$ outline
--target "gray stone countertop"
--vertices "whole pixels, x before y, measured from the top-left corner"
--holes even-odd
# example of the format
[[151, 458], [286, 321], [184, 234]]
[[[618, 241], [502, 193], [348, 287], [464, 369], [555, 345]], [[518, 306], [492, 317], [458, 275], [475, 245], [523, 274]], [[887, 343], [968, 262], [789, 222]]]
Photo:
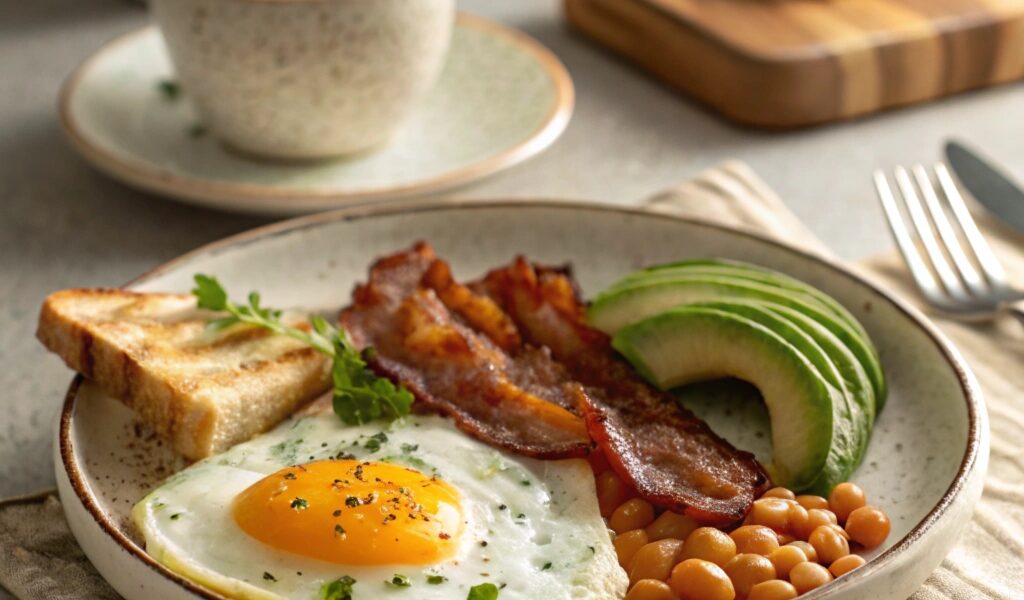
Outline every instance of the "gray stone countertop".
[[[38, 307], [48, 292], [65, 287], [118, 285], [158, 264], [203, 243], [265, 223], [262, 219], [191, 208], [127, 188], [92, 170], [65, 142], [56, 118], [56, 98], [61, 81], [88, 54], [109, 39], [148, 22], [143, 7], [123, 0], [39, 0], [0, 3], [0, 365], [0, 497], [52, 487], [51, 428], [71, 373], [42, 349], [33, 336]], [[517, 167], [456, 193], [465, 197], [559, 197], [630, 203], [726, 158], [744, 159], [771, 184], [800, 217], [843, 258], [855, 259], [889, 249], [890, 241], [871, 190], [870, 173], [876, 167], [938, 159], [942, 139], [952, 135], [973, 142], [1018, 172], [1024, 168], [1024, 89], [1018, 83], [849, 123], [788, 133], [753, 132], [730, 125], [567, 30], [554, 0], [462, 1], [460, 6], [524, 30], [552, 49], [565, 62], [575, 81], [578, 106], [569, 129], [547, 152]]]

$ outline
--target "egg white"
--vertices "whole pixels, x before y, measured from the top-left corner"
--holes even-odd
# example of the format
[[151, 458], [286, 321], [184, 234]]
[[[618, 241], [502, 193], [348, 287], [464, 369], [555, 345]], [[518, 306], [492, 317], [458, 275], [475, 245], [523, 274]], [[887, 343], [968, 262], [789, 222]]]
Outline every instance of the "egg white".
[[[202, 585], [234, 598], [318, 598], [321, 586], [346, 574], [356, 579], [353, 600], [382, 598], [463, 599], [473, 585], [489, 582], [501, 587], [500, 600], [542, 598], [549, 600], [622, 598], [628, 581], [617, 561], [607, 528], [599, 513], [593, 475], [583, 460], [539, 461], [502, 453], [463, 434], [446, 419], [432, 416], [411, 416], [398, 425], [345, 426], [332, 414], [320, 414], [289, 420], [271, 432], [196, 464], [173, 476], [133, 507], [133, 518], [145, 541], [147, 552], [170, 569]], [[436, 475], [460, 491], [465, 527], [455, 556], [437, 564], [364, 566], [334, 564], [278, 550], [250, 537], [236, 525], [230, 510], [235, 496], [263, 477], [291, 465], [334, 457], [343, 452], [363, 460], [391, 462]], [[396, 573], [408, 577], [412, 587], [400, 588], [387, 584]], [[376, 449], [370, 439], [383, 431], [387, 439]], [[429, 574], [447, 578], [442, 584], [427, 584]]]

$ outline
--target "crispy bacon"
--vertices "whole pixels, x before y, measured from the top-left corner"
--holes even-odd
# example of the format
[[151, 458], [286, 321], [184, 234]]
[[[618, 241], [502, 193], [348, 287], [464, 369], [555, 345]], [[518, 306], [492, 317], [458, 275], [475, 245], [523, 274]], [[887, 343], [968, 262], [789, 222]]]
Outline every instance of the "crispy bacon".
[[459, 428], [488, 443], [539, 459], [584, 456], [596, 441], [612, 468], [651, 502], [711, 524], [726, 525], [742, 520], [754, 498], [770, 486], [767, 475], [751, 454], [737, 450], [667, 394], [650, 387], [612, 349], [606, 335], [585, 325], [584, 307], [568, 270], [535, 266], [521, 258], [467, 286], [455, 281], [447, 264], [436, 257], [430, 247], [421, 243], [408, 251], [378, 260], [371, 269], [368, 283], [355, 289], [353, 305], [342, 312], [341, 320], [358, 347], [374, 346], [373, 368], [410, 389], [422, 405], [453, 418]]
[[[371, 269], [369, 282], [355, 289], [353, 305], [342, 312], [341, 321], [358, 347], [372, 346], [375, 350], [371, 365], [376, 371], [405, 385], [423, 405], [453, 418], [462, 430], [487, 442], [518, 453], [539, 458], [583, 457], [592, 445], [570, 389], [572, 380], [546, 350], [523, 347], [508, 317], [490, 300], [452, 282], [447, 265], [437, 259], [429, 246], [420, 243], [411, 250], [379, 260]], [[513, 359], [501, 345], [511, 346], [517, 353]]]
[[702, 522], [727, 525], [744, 517], [754, 499], [770, 486], [769, 478], [752, 454], [740, 451], [713, 433], [705, 423], [678, 404], [671, 395], [652, 388], [615, 354], [606, 335], [585, 325], [584, 309], [573, 284], [564, 271], [533, 266], [520, 257], [511, 266], [493, 271], [472, 287], [493, 297], [512, 318], [525, 342], [549, 347], [554, 356], [583, 387], [576, 395], [579, 408], [585, 417], [589, 434], [604, 452], [616, 474], [635, 486], [642, 497], [657, 505], [693, 516]]

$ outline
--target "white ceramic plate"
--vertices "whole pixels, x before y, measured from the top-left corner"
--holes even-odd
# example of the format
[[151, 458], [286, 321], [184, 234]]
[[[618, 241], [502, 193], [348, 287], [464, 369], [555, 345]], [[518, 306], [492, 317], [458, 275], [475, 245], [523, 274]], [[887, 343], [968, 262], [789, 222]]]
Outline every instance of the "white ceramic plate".
[[86, 60], [66, 81], [60, 97], [60, 111], [63, 128], [77, 150], [96, 167], [123, 182], [179, 200], [235, 211], [279, 215], [291, 215], [337, 208], [358, 201], [425, 193], [464, 184], [507, 168], [541, 152], [557, 139], [571, 119], [574, 95], [572, 80], [557, 58], [529, 36], [479, 17], [459, 14], [447, 61], [437, 84], [388, 146], [377, 152], [335, 161], [284, 164], [254, 160], [229, 152], [209, 134], [205, 134], [187, 98], [187, 90], [174, 100], [160, 90], [160, 82], [173, 79], [172, 68], [159, 31], [153, 26], [115, 39]]
[[[967, 522], [980, 493], [988, 455], [988, 424], [976, 383], [954, 347], [920, 314], [842, 267], [771, 241], [704, 222], [595, 205], [549, 202], [541, 203], [428, 204], [354, 208], [273, 225], [206, 246], [162, 266], [134, 281], [132, 289], [188, 291], [194, 272], [218, 275], [235, 296], [258, 288], [269, 305], [330, 309], [344, 305], [354, 284], [364, 278], [370, 261], [421, 239], [430, 241], [461, 277], [472, 277], [521, 253], [544, 263], [571, 262], [585, 293], [590, 295], [639, 266], [689, 257], [716, 256], [750, 261], [790, 273], [828, 292], [850, 309], [864, 324], [878, 346], [891, 389], [887, 406], [880, 416], [864, 463], [854, 478], [892, 518], [892, 533], [884, 546], [871, 553], [868, 565], [803, 598], [905, 600], [944, 557]], [[134, 501], [182, 464], [134, 421], [129, 410], [77, 378], [69, 390], [56, 434], [56, 477], [71, 529], [94, 564], [120, 593], [129, 599], [217, 597], [163, 568], [145, 554], [127, 516]], [[718, 433], [766, 458], [767, 424], [757, 403], [727, 400], [719, 408], [697, 407]]]

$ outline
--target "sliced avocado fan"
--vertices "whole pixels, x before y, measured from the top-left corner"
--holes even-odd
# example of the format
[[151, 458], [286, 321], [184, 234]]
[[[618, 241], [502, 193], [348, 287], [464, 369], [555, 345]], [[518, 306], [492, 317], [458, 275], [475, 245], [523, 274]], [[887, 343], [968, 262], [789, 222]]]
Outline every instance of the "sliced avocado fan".
[[771, 302], [797, 311], [824, 327], [856, 357], [871, 383], [875, 414], [880, 411], [886, 393], [884, 377], [875, 349], [855, 319], [833, 300], [817, 290], [790, 278], [768, 272], [760, 272], [752, 267], [745, 269], [736, 265], [717, 267], [699, 266], [650, 271], [646, 276], [634, 274], [618, 282], [597, 296], [588, 309], [587, 318], [593, 326], [612, 335], [624, 326], [676, 306], [725, 299], [745, 299]]
[[[798, 329], [784, 319], [752, 304], [736, 305], [715, 303], [675, 307], [623, 327], [614, 336], [612, 344], [650, 382], [662, 390], [689, 383], [732, 376], [753, 383], [761, 391], [771, 419], [773, 460], [768, 468], [775, 483], [796, 489], [826, 492], [836, 483], [846, 480], [856, 460], [859, 439], [845, 394], [838, 371], [811, 337], [797, 334]], [[797, 339], [796, 344], [789, 342], [780, 332]], [[813, 362], [797, 344], [816, 357]], [[824, 376], [815, 361], [829, 374]], [[745, 315], [758, 315], [758, 322]]]

